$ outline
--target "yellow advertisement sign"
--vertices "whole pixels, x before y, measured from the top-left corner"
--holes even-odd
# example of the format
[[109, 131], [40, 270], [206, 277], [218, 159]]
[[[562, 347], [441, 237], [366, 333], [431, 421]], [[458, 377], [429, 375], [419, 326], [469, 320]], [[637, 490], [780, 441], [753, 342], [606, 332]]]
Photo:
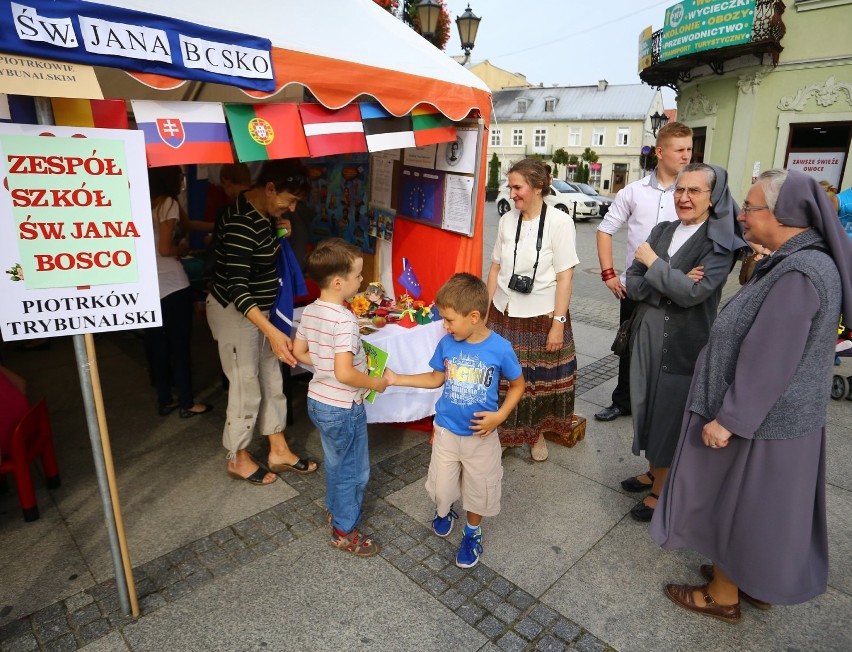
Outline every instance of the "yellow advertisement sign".
[[640, 33], [638, 43], [639, 58], [638, 59], [638, 72], [641, 72], [652, 65], [652, 26], [648, 26]]
[[0, 92], [8, 94], [34, 96], [70, 98], [103, 99], [103, 94], [92, 66], [41, 59], [26, 56], [0, 53]]

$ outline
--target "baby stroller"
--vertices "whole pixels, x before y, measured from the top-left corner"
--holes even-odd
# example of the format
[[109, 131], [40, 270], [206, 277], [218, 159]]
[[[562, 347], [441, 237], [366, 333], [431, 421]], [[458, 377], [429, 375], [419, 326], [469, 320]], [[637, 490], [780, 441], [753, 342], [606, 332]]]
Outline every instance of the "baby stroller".
[[837, 400], [846, 399], [852, 401], [852, 363], [845, 361], [852, 357], [852, 332], [848, 328], [842, 330], [835, 347], [836, 360], [836, 364], [839, 362], [835, 370], [837, 372], [833, 376], [831, 388], [831, 398]]

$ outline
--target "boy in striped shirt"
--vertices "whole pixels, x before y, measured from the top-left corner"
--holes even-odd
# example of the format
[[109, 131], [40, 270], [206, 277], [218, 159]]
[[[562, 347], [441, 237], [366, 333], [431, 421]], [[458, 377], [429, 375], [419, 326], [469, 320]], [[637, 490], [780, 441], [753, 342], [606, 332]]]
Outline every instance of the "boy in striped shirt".
[[356, 317], [344, 306], [344, 301], [358, 293], [362, 280], [363, 256], [357, 247], [339, 238], [323, 240], [308, 256], [306, 262], [306, 273], [321, 287], [320, 297], [304, 309], [292, 352], [299, 361], [314, 366], [314, 372], [308, 391], [308, 414], [320, 433], [323, 448], [326, 479], [326, 506], [331, 518], [333, 546], [362, 557], [376, 556], [380, 548], [378, 543], [360, 533], [357, 526], [360, 521], [363, 496], [369, 477], [369, 461], [366, 413], [362, 398], [370, 389], [382, 393], [388, 385], [386, 378], [368, 376], [366, 357], [361, 341]]

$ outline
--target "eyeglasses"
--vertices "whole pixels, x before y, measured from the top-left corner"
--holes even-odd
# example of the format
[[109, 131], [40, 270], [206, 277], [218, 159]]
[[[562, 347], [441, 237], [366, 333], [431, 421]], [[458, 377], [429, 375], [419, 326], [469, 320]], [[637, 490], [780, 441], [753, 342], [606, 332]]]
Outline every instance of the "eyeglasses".
[[747, 215], [748, 213], [769, 208], [767, 205], [752, 206], [748, 204], [749, 203], [745, 201], [740, 210], [740, 212]]
[[694, 199], [699, 196], [703, 193], [708, 193], [712, 191], [708, 189], [704, 190], [696, 187], [691, 187], [687, 188], [683, 187], [676, 187], [674, 190], [674, 196], [682, 196], [685, 192], [690, 199]]

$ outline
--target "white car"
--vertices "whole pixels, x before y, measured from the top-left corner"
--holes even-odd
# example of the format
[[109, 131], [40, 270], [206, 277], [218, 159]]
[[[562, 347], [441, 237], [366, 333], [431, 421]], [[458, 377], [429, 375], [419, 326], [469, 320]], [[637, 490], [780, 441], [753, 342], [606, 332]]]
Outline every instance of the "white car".
[[[545, 197], [546, 203], [559, 209], [572, 216], [576, 220], [586, 221], [599, 215], [599, 205], [597, 201], [584, 194], [576, 192], [566, 183], [559, 179], [554, 179], [551, 186], [551, 193]], [[503, 215], [510, 210], [513, 206], [508, 185], [504, 185], [499, 192], [497, 199], [497, 208], [499, 215]]]

